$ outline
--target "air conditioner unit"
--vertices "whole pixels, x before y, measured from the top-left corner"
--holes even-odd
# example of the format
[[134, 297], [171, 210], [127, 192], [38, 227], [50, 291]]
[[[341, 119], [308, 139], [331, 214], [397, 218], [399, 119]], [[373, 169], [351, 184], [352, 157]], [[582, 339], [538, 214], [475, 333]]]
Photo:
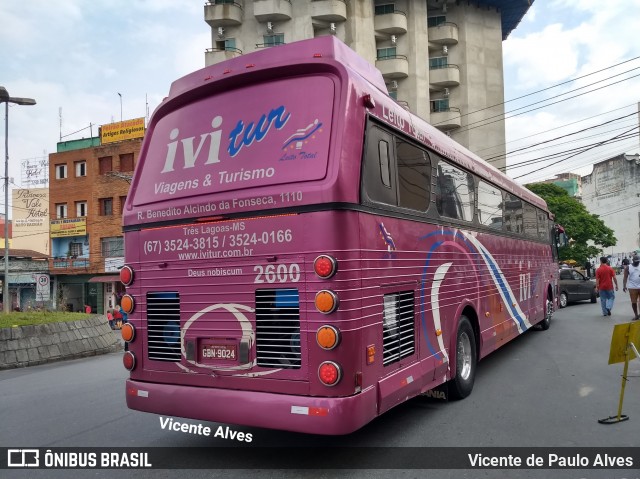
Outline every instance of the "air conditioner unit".
[[448, 88], [445, 88], [444, 91], [444, 96], [447, 97], [450, 95], [450, 92]]
[[225, 29], [223, 27], [219, 27], [217, 31], [218, 32], [218, 36], [220, 37], [224, 37]]
[[273, 23], [271, 22], [267, 22], [267, 32], [269, 33], [273, 33]]
[[334, 23], [330, 23], [330, 30], [331, 34], [335, 34], [336, 32], [336, 24]]
[[445, 45], [442, 50], [443, 54], [446, 55], [448, 54], [448, 47]]
[[398, 86], [398, 84], [396, 80], [392, 80], [390, 84], [390, 88], [393, 90], [397, 90]]
[[395, 45], [397, 41], [397, 37], [395, 35], [391, 35], [391, 43]]

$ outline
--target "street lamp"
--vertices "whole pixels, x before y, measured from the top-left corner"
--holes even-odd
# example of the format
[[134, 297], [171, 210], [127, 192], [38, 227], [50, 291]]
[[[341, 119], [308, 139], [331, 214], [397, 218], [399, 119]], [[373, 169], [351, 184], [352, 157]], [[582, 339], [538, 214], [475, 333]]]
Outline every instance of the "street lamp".
[[19, 105], [36, 105], [36, 100], [29, 98], [11, 97], [5, 87], [0, 87], [0, 103], [5, 102], [5, 174], [4, 178], [5, 198], [5, 213], [4, 236], [5, 245], [4, 266], [3, 299], [3, 308], [5, 313], [10, 313], [9, 276], [9, 237], [8, 214], [8, 208], [9, 202], [8, 198], [9, 180], [9, 176], [8, 129], [8, 104], [11, 103]]

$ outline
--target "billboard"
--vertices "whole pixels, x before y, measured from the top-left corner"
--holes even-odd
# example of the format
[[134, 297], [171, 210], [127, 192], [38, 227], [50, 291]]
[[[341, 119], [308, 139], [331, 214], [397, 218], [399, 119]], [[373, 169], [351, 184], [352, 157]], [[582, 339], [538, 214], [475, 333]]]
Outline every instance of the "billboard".
[[13, 230], [12, 247], [22, 249], [26, 249], [36, 251], [49, 256], [49, 188], [31, 188], [29, 189], [14, 189], [12, 192], [12, 202]]
[[101, 144], [105, 144], [143, 137], [145, 130], [145, 118], [143, 117], [109, 124], [100, 126], [100, 134]]
[[57, 238], [77, 236], [86, 236], [86, 218], [69, 218], [50, 221], [50, 234], [51, 238]]

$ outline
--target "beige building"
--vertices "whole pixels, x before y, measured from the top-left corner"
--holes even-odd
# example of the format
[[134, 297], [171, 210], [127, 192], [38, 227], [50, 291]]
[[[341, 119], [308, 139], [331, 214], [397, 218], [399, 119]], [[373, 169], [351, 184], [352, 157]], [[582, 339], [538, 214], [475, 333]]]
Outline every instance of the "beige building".
[[382, 0], [209, 0], [204, 7], [205, 21], [211, 26], [212, 46], [205, 54], [206, 66], [260, 49], [324, 35], [335, 35], [382, 71], [390, 95], [402, 105], [447, 133], [458, 142], [485, 158], [502, 155], [502, 162], [492, 163], [499, 168], [505, 166], [505, 130], [503, 121], [495, 121], [478, 128], [478, 122], [504, 114], [504, 100], [502, 43], [523, 17], [533, 0]]

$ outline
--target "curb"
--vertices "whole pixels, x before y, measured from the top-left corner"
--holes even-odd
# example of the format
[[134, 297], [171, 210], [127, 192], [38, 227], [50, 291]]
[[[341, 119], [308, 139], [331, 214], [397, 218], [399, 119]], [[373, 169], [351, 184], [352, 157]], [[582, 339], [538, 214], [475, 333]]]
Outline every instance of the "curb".
[[95, 315], [83, 320], [24, 326], [0, 329], [0, 370], [31, 366], [55, 361], [80, 358], [119, 351], [123, 349], [122, 342], [117, 331], [112, 331], [104, 315]]

